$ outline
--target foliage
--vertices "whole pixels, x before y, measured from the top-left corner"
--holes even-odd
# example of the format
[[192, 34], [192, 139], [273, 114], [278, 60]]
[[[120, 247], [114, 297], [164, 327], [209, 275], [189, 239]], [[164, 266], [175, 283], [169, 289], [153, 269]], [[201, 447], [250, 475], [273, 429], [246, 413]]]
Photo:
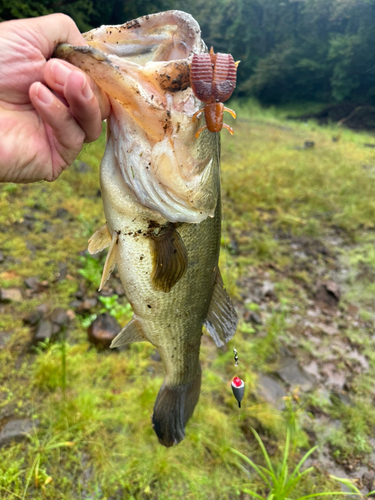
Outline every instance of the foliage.
[[[267, 500], [290, 500], [290, 495], [296, 488], [304, 476], [313, 472], [314, 467], [311, 467], [301, 472], [301, 469], [310, 455], [314, 453], [316, 447], [311, 448], [301, 459], [292, 472], [289, 473], [288, 465], [290, 440], [290, 433], [288, 429], [286, 439], [282, 461], [277, 468], [272, 464], [270, 457], [258, 433], [253, 429], [251, 429], [258, 443], [263, 455], [267, 467], [255, 464], [251, 459], [234, 449], [230, 450], [237, 455], [246, 463], [262, 478], [264, 485], [268, 491], [267, 497], [262, 496], [257, 492], [248, 488], [252, 485], [245, 485], [241, 488], [243, 492], [253, 496], [254, 499]], [[298, 500], [305, 500], [324, 496], [339, 495], [344, 495], [340, 492], [325, 492], [323, 493], [314, 493], [298, 497]]]
[[349, 99], [361, 102], [375, 102], [375, 32], [372, 27], [375, 16], [375, 0], [306, 0], [302, 1], [290, 0], [203, 0], [194, 0], [188, 4], [180, 0], [135, 0], [131, 2], [119, 0], [72, 0], [65, 2], [58, 0], [33, 0], [29, 3], [22, 0], [4, 0], [0, 5], [0, 20], [41, 15], [53, 12], [62, 12], [71, 16], [82, 31], [104, 24], [120, 24], [139, 16], [169, 9], [181, 9], [191, 13], [200, 23], [203, 36], [208, 46], [213, 45], [217, 51], [233, 53], [235, 60], [241, 60], [238, 73], [238, 91], [240, 95], [255, 95], [263, 101], [270, 103], [289, 102], [297, 100], [341, 101]]
[[[372, 198], [375, 188], [374, 150], [362, 146], [373, 141], [372, 135], [343, 130], [339, 141], [331, 141], [338, 133], [337, 127], [286, 121], [284, 116], [297, 109], [264, 109], [254, 102], [233, 102], [239, 117], [233, 137], [223, 132], [222, 164], [223, 210], [227, 227], [225, 240], [233, 245], [233, 252], [220, 255], [222, 275], [242, 317], [236, 337], [226, 350], [218, 350], [207, 334], [201, 338], [202, 390], [199, 403], [186, 429], [186, 437], [182, 444], [167, 450], [159, 445], [149, 420], [164, 373], [153, 346], [146, 342], [133, 344], [120, 353], [91, 349], [79, 313], [72, 319], [65, 338], [29, 352], [31, 329], [21, 321], [41, 304], [69, 309], [83, 280], [90, 297], [98, 287], [104, 256], [97, 260], [84, 253], [88, 236], [105, 222], [98, 187], [98, 167], [104, 141], [88, 148], [83, 158], [93, 169], [79, 175], [74, 166], [66, 170], [56, 182], [0, 188], [0, 249], [4, 255], [0, 275], [0, 288], [19, 287], [26, 300], [19, 303], [1, 303], [1, 319], [0, 380], [0, 412], [38, 419], [37, 439], [11, 444], [1, 450], [0, 471], [0, 498], [12, 500], [23, 497], [35, 500], [146, 499], [230, 500], [249, 497], [241, 489], [246, 481], [260, 495], [267, 495], [265, 482], [229, 449], [233, 448], [263, 467], [266, 460], [250, 428], [255, 428], [264, 443], [277, 478], [282, 477], [286, 423], [290, 439], [286, 484], [301, 459], [300, 448], [309, 449], [308, 437], [316, 436], [318, 449], [327, 449], [339, 463], [366, 464], [375, 428], [373, 401], [373, 382], [375, 375], [374, 305], [372, 271], [375, 267], [374, 240], [375, 205]], [[259, 375], [275, 373], [283, 347], [303, 355], [307, 364], [314, 346], [303, 333], [293, 331], [295, 317], [310, 318], [317, 269], [336, 273], [344, 258], [351, 272], [344, 277], [340, 314], [339, 340], [354, 347], [368, 359], [369, 371], [357, 373], [358, 364], [350, 372], [350, 405], [344, 404], [327, 388], [323, 395], [319, 390], [291, 390], [285, 401], [285, 410], [278, 410], [258, 394]], [[291, 496], [295, 498], [311, 492], [336, 490], [338, 484], [317, 466], [316, 471], [302, 476]], [[298, 260], [291, 245], [303, 241], [311, 251], [326, 246], [330, 270], [319, 252], [307, 257], [310, 271], [293, 268]], [[110, 296], [92, 309], [96, 314], [102, 309], [125, 315], [128, 307], [124, 299]], [[230, 381], [236, 374], [246, 381], [246, 393], [240, 411], [231, 393]], [[349, 290], [363, 317], [348, 330], [345, 325]], [[30, 296], [23, 283], [25, 278], [42, 274], [50, 286]], [[258, 302], [256, 283], [266, 281], [275, 284], [270, 296]], [[33, 215], [36, 227], [45, 220], [51, 220], [50, 231], [36, 231], [23, 223], [26, 214]], [[331, 355], [334, 351], [333, 336], [315, 332], [322, 342], [327, 341]], [[60, 262], [67, 263], [66, 279], [56, 280]], [[72, 217], [60, 219], [53, 216], [60, 207], [68, 209]], [[233, 342], [241, 359], [238, 367], [233, 367]], [[300, 149], [306, 139], [316, 142], [314, 149]], [[261, 321], [256, 323], [242, 318], [255, 312]], [[117, 278], [110, 277], [109, 290]], [[313, 416], [324, 415], [323, 422]]]

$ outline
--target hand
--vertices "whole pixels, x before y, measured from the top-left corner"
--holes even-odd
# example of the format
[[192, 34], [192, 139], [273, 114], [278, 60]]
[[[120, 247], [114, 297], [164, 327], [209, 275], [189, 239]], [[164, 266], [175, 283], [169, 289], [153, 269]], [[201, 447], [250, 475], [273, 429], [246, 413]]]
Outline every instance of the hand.
[[84, 142], [91, 142], [98, 138], [102, 130], [101, 123], [109, 114], [110, 106], [108, 98], [84, 72], [66, 62], [56, 59], [50, 59], [56, 45], [63, 42], [79, 46], [87, 45], [72, 19], [62, 14], [54, 14], [43, 17], [5, 22], [0, 22], [0, 182], [31, 182], [43, 180], [54, 181], [67, 166], [71, 165], [81, 149]]

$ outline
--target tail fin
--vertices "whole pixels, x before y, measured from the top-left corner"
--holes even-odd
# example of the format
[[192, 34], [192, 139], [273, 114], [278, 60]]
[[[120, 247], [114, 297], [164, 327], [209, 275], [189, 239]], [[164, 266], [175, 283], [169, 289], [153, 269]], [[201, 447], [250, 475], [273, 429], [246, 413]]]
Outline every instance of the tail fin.
[[199, 398], [201, 382], [201, 371], [200, 369], [196, 379], [189, 383], [177, 386], [170, 386], [163, 384], [158, 394], [155, 404], [152, 419], [152, 424], [161, 444], [167, 447], [170, 447], [177, 444], [185, 438], [185, 426], [192, 414]]

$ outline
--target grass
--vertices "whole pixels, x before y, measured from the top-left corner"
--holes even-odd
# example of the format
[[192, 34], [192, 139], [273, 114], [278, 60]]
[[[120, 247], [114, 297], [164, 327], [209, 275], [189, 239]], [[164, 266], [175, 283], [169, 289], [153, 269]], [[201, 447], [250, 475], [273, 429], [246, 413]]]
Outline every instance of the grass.
[[[68, 309], [77, 292], [83, 289], [86, 296], [96, 296], [104, 257], [93, 258], [85, 253], [89, 236], [105, 222], [98, 190], [99, 165], [105, 138], [86, 148], [79, 161], [85, 161], [92, 167], [88, 173], [78, 173], [78, 162], [52, 184], [19, 185], [9, 184], [0, 187], [0, 249], [6, 257], [0, 268], [0, 288], [21, 287], [25, 300], [21, 303], [1, 304], [0, 330], [12, 333], [9, 341], [0, 351], [0, 419], [9, 415], [26, 416], [39, 420], [36, 436], [0, 450], [0, 491], [3, 499], [19, 498], [64, 500], [145, 499], [250, 499], [256, 495], [267, 495], [265, 479], [244, 467], [244, 456], [257, 466], [265, 463], [283, 472], [281, 477], [299, 479], [291, 498], [337, 490], [340, 484], [318, 467], [306, 475], [297, 467], [306, 452], [318, 443], [320, 449], [327, 447], [338, 465], [367, 462], [371, 447], [368, 443], [375, 428], [372, 400], [375, 369], [374, 341], [370, 335], [375, 313], [371, 273], [374, 268], [375, 173], [375, 151], [362, 145], [374, 141], [370, 134], [286, 120], [291, 110], [262, 109], [253, 101], [231, 103], [239, 118], [233, 124], [235, 136], [222, 132], [222, 181], [225, 224], [221, 260], [222, 275], [242, 317], [233, 343], [219, 351], [205, 334], [202, 339], [201, 358], [203, 374], [201, 399], [186, 430], [186, 439], [174, 449], [160, 447], [151, 427], [152, 408], [164, 375], [161, 365], [151, 357], [155, 350], [149, 343], [135, 344], [123, 352], [99, 352], [88, 343], [86, 329], [92, 318], [107, 310], [124, 326], [131, 313], [125, 298], [112, 289], [111, 296], [99, 296], [98, 305], [85, 315], [73, 318], [66, 337], [30, 352], [30, 330], [21, 319], [41, 304]], [[340, 340], [365, 355], [369, 365], [368, 371], [354, 369], [349, 381], [351, 405], [317, 387], [308, 392], [291, 392], [284, 411], [275, 409], [258, 394], [257, 375], [276, 371], [282, 349], [291, 349], [306, 364], [318, 348], [300, 329], [296, 315], [308, 319], [318, 270], [320, 280], [334, 275], [339, 262], [347, 271], [342, 281], [341, 319], [349, 315], [349, 307], [358, 308], [360, 320], [340, 327]], [[328, 257], [317, 252], [300, 268], [290, 245], [305, 242], [310, 250], [323, 243], [329, 250]], [[231, 378], [237, 374], [246, 381], [246, 395], [240, 411], [230, 391]], [[37, 294], [28, 293], [22, 281], [32, 275], [49, 284]], [[254, 290], [265, 281], [275, 284], [271, 298], [258, 300]], [[333, 433], [323, 436], [324, 419], [340, 423]], [[251, 311], [261, 316], [261, 324], [242, 320]], [[232, 347], [236, 346], [241, 365], [234, 367]], [[66, 217], [55, 216], [60, 207], [70, 212]], [[302, 149], [305, 141], [314, 141], [314, 148]], [[62, 263], [66, 268], [65, 278], [58, 279]], [[321, 341], [331, 350], [332, 339], [327, 337]], [[250, 481], [253, 493], [245, 492], [243, 485]], [[289, 431], [292, 446], [284, 446]], [[120, 283], [114, 278], [108, 284], [111, 288]], [[286, 462], [293, 472], [286, 475]], [[319, 449], [312, 456], [317, 461]], [[331, 141], [340, 134], [338, 143]]]

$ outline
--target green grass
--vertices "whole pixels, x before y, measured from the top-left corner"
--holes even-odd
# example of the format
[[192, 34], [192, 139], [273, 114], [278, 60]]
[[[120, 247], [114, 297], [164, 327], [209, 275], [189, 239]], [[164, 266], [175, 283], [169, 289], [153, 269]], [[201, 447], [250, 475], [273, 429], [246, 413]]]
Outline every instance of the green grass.
[[[0, 185], [0, 249], [7, 256], [0, 269], [0, 288], [21, 287], [26, 299], [21, 303], [1, 304], [0, 329], [13, 333], [10, 342], [0, 350], [0, 416], [11, 414], [38, 419], [37, 435], [1, 450], [0, 471], [0, 498], [61, 499], [195, 499], [252, 499], [242, 487], [247, 481], [258, 495], [265, 494], [265, 481], [243, 467], [243, 461], [230, 450], [237, 450], [257, 465], [265, 459], [251, 430], [255, 428], [263, 440], [275, 470], [283, 464], [287, 429], [293, 434], [293, 444], [288, 451], [288, 463], [295, 468], [307, 450], [317, 444], [306, 430], [320, 427], [308, 411], [318, 407], [328, 418], [342, 422], [330, 438], [319, 439], [319, 446], [328, 445], [339, 462], [369, 455], [368, 441], [375, 428], [375, 419], [372, 404], [372, 383], [375, 373], [374, 339], [363, 334], [360, 326], [342, 330], [342, 339], [367, 355], [369, 371], [355, 375], [351, 381], [352, 407], [314, 390], [288, 402], [286, 411], [277, 411], [262, 399], [257, 392], [257, 375], [276, 370], [282, 348], [298, 346], [300, 357], [307, 360], [316, 347], [294, 330], [293, 316], [297, 307], [302, 317], [308, 308], [313, 286], [310, 269], [295, 269], [290, 249], [290, 241], [323, 241], [350, 270], [343, 287], [342, 314], [351, 303], [359, 307], [362, 322], [374, 321], [373, 286], [369, 274], [374, 269], [375, 183], [375, 151], [362, 145], [374, 137], [331, 126], [320, 127], [314, 122], [302, 123], [285, 120], [292, 110], [261, 109], [255, 102], [232, 102], [239, 119], [225, 118], [235, 131], [234, 137], [222, 131], [222, 178], [225, 231], [222, 243], [221, 265], [223, 277], [242, 314], [247, 309], [263, 316], [260, 326], [240, 320], [238, 331], [228, 349], [217, 350], [208, 335], [203, 335], [201, 353], [203, 374], [201, 399], [186, 429], [186, 439], [176, 448], [166, 449], [159, 445], [151, 426], [151, 411], [164, 374], [160, 363], [151, 359], [154, 348], [148, 343], [135, 344], [123, 352], [97, 352], [87, 341], [86, 329], [91, 319], [101, 312], [110, 311], [123, 326], [131, 314], [125, 298], [103, 297], [90, 314], [73, 319], [66, 340], [29, 350], [30, 332], [21, 319], [39, 304], [67, 309], [79, 287], [84, 287], [87, 295], [94, 294], [99, 284], [103, 257], [98, 260], [83, 254], [92, 233], [105, 222], [98, 187], [99, 165], [105, 138], [87, 147], [80, 159], [90, 164], [93, 171], [79, 174], [75, 168], [68, 169], [54, 184]], [[339, 489], [336, 481], [319, 470], [303, 475], [291, 498]], [[247, 297], [253, 282], [247, 283], [246, 278], [257, 275], [274, 283], [277, 299], [264, 309]], [[230, 389], [231, 378], [238, 374], [246, 381], [246, 396], [239, 411]], [[23, 280], [32, 275], [50, 284], [40, 294], [27, 296]], [[325, 265], [328, 272], [334, 263], [317, 256], [313, 267]], [[70, 211], [70, 219], [53, 217], [59, 207]], [[61, 262], [67, 265], [67, 278], [57, 281]], [[233, 345], [239, 352], [240, 368], [233, 367]], [[338, 234], [342, 243], [336, 247], [328, 239]], [[34, 215], [33, 229], [27, 229], [27, 215]], [[306, 141], [315, 141], [315, 148], [300, 149]], [[236, 240], [239, 252], [230, 243]], [[339, 142], [331, 141], [340, 134]]]

